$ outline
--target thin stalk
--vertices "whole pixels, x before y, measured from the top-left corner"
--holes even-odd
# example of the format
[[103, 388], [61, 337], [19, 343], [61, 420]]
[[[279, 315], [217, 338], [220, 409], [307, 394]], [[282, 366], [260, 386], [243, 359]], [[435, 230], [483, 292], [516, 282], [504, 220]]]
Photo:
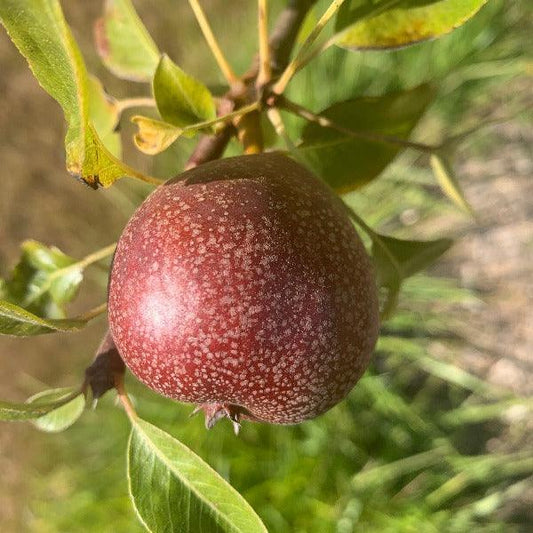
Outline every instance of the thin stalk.
[[322, 115], [316, 114], [284, 97], [279, 97], [277, 102], [281, 108], [293, 113], [311, 122], [319, 124], [320, 126], [332, 129], [349, 136], [384, 144], [414, 149], [426, 153], [434, 153], [439, 147], [411, 141], [392, 136], [352, 130], [341, 125]]
[[116, 243], [112, 244], [107, 246], [88, 255], [81, 260], [70, 266], [73, 267], [78, 266], [76, 267], [84, 268], [92, 264], [108, 257], [112, 255], [116, 248]]
[[271, 62], [268, 29], [268, 0], [258, 0], [258, 25], [259, 47], [259, 71], [256, 82], [257, 86], [261, 87], [270, 81], [272, 75], [271, 68]]
[[276, 132], [283, 140], [291, 153], [296, 153], [296, 147], [293, 142], [290, 138], [287, 132], [279, 109], [274, 107], [269, 107], [266, 112], [269, 120], [274, 128]]
[[239, 81], [236, 75], [224, 55], [213, 33], [210, 25], [198, 0], [189, 0], [189, 3], [203, 34], [206, 41], [222, 73], [230, 86], [233, 85]]
[[131, 108], [136, 107], [155, 107], [156, 104], [154, 99], [149, 97], [140, 97], [136, 98], [128, 98], [121, 100], [116, 101], [116, 107], [120, 115], [124, 110]]
[[130, 167], [127, 167], [128, 170], [126, 176], [134, 178], [149, 184], [157, 186], [161, 185], [165, 181], [154, 177], [145, 175], [137, 171]]
[[127, 393], [124, 384], [124, 376], [117, 374], [115, 377], [115, 387], [117, 391], [118, 397], [124, 408], [128, 416], [132, 422], [138, 418], [137, 413]]
[[311, 33], [302, 45], [293, 59], [287, 66], [279, 79], [273, 87], [273, 92], [277, 94], [282, 94], [285, 90], [288, 84], [294, 75], [299, 69], [303, 59], [306, 57], [309, 50], [316, 40], [323, 28], [336, 13], [345, 0], [333, 0], [333, 1], [319, 20]]
[[72, 264], [57, 270], [51, 273], [48, 278], [50, 283], [59, 277], [73, 270], [83, 270], [88, 266], [112, 255], [116, 248], [116, 243], [107, 246], [88, 255], [84, 258]]
[[107, 303], [103, 303], [77, 316], [76, 319], [86, 321], [88, 321], [106, 312], [107, 308]]
[[206, 128], [221, 123], [228, 122], [233, 119], [243, 116], [251, 112], [259, 109], [259, 102], [253, 102], [234, 111], [218, 117], [209, 121], [202, 122], [188, 126], [184, 127], [183, 130], [184, 132], [189, 131], [195, 131]]

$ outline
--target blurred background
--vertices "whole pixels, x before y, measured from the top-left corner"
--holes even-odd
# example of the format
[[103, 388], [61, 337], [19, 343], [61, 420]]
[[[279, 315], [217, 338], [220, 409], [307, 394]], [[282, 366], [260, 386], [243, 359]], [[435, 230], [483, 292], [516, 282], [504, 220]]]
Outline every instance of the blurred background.
[[[295, 78], [290, 97], [318, 112], [336, 99], [380, 94], [433, 80], [439, 85], [439, 96], [413, 135], [426, 143], [474, 129], [460, 144], [454, 163], [466, 195], [478, 214], [476, 221], [460, 212], [443, 197], [423, 157], [409, 152], [402, 154], [377, 181], [345, 198], [369, 224], [384, 233], [406, 238], [456, 237], [457, 243], [432, 270], [408, 280], [402, 293], [398, 314], [384, 325], [372, 367], [346, 401], [317, 420], [289, 428], [246, 424], [238, 439], [226, 423], [206, 432], [201, 419], [187, 419], [192, 408], [161, 399], [129, 379], [141, 415], [187, 443], [244, 494], [273, 532], [291, 532], [530, 531], [533, 523], [533, 359], [533, 266], [532, 50], [533, 16], [531, 2], [491, 0], [473, 20], [444, 38], [391, 53], [351, 54], [330, 50]], [[125, 179], [107, 191], [92, 191], [68, 176], [64, 168], [63, 120], [59, 107], [40, 88], [3, 30], [0, 34], [0, 223], [0, 276], [6, 277], [19, 258], [19, 244], [26, 239], [38, 240], [79, 258], [116, 240], [128, 218], [149, 189]], [[127, 498], [125, 462], [128, 422], [111, 394], [63, 434], [42, 434], [28, 424], [0, 424], [0, 531], [7, 533], [141, 532]], [[20, 402], [42, 389], [78, 384], [106, 326], [102, 318], [82, 332], [21, 339], [0, 337], [0, 399]], [[157, 44], [187, 71], [214, 87], [222, 81], [186, 2], [138, 0], [134, 2]], [[245, 72], [255, 50], [255, 1], [205, 0], [204, 4], [223, 48], [238, 71]], [[101, 14], [102, 2], [62, 2], [90, 69], [114, 96], [149, 94], [146, 86], [118, 81], [101, 66], [92, 43], [92, 23]], [[122, 120], [125, 159], [134, 166], [165, 177], [178, 173], [193, 145], [185, 140], [153, 161], [131, 148], [132, 127]], [[105, 300], [106, 269], [90, 268], [72, 314]], [[290, 120], [290, 130], [297, 139], [299, 123]], [[273, 2], [273, 17], [280, 10], [282, 1]]]

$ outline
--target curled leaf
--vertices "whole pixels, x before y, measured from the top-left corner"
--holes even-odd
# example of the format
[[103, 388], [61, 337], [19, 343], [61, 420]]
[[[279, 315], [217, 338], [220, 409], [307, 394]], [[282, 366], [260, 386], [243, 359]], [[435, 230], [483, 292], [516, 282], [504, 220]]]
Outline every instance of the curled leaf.
[[54, 389], [38, 393], [27, 400], [27, 403], [35, 405], [56, 403], [56, 407], [45, 414], [32, 420], [32, 424], [42, 431], [54, 433], [62, 431], [73, 425], [83, 412], [85, 407], [85, 400], [84, 396], [81, 392], [73, 396], [72, 389]]
[[16, 403], [0, 401], [0, 420], [9, 421], [18, 421], [36, 419], [43, 417], [55, 410], [69, 403], [82, 395], [78, 392], [73, 392], [72, 389], [52, 389], [54, 390], [45, 391], [34, 396], [25, 403]]
[[120, 112], [117, 100], [107, 93], [99, 79], [90, 75], [88, 82], [89, 112], [90, 118], [97, 133], [101, 139], [103, 144], [115, 157], [120, 158], [122, 150], [120, 135], [116, 130], [120, 116]]
[[450, 200], [454, 203], [461, 209], [471, 215], [473, 215], [474, 211], [466, 198], [458, 180], [449, 162], [445, 159], [443, 155], [434, 152], [430, 157], [430, 163], [434, 174], [442, 190]]
[[161, 121], [138, 115], [131, 118], [132, 122], [136, 124], [138, 128], [138, 132], [134, 135], [134, 142], [137, 148], [142, 152], [151, 155], [157, 154], [165, 150], [179, 138], [183, 133], [183, 129]]

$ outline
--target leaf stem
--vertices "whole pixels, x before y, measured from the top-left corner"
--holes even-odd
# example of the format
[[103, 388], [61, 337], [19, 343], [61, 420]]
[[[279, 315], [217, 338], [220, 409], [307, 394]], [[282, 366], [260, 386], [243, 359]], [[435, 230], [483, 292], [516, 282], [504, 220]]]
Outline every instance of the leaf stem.
[[113, 254], [116, 248], [116, 243], [107, 246], [90, 254], [78, 261], [60, 269], [56, 270], [49, 275], [48, 279], [50, 283], [57, 278], [69, 272], [77, 269], [82, 270], [88, 266], [105, 258]]
[[206, 41], [222, 73], [230, 86], [236, 84], [239, 80], [232, 68], [226, 59], [213, 33], [210, 25], [198, 0], [189, 0], [190, 7], [192, 9]]
[[221, 123], [227, 122], [231, 120], [245, 115], [251, 112], [259, 109], [259, 102], [254, 102], [229, 113], [220, 116], [212, 120], [190, 125], [183, 128], [183, 132], [189, 131], [193, 131], [205, 128]]
[[271, 68], [270, 48], [268, 32], [268, 0], [258, 0], [258, 25], [259, 47], [259, 72], [256, 80], [256, 84], [258, 87], [262, 87], [270, 81], [272, 73]]
[[414, 149], [426, 153], [435, 153], [440, 147], [411, 141], [392, 136], [353, 130], [345, 127], [322, 115], [316, 114], [304, 107], [289, 100], [285, 96], [280, 96], [275, 98], [276, 104], [282, 108], [310, 122], [316, 123], [323, 127], [332, 129], [349, 136], [384, 144]]
[[311, 33], [307, 38], [298, 51], [296, 55], [287, 66], [276, 83], [273, 88], [273, 92], [280, 95], [284, 92], [288, 84], [294, 75], [299, 69], [304, 58], [324, 27], [335, 14], [344, 2], [344, 0], [333, 0], [320, 19]]
[[126, 176], [131, 177], [152, 185], [158, 186], [164, 183], [164, 180], [143, 174], [128, 166], [126, 168], [127, 172], [125, 174]]
[[88, 321], [104, 313], [107, 309], [107, 303], [103, 303], [75, 317], [75, 319], [79, 320]]
[[120, 100], [117, 100], [116, 105], [119, 114], [121, 114], [124, 110], [135, 107], [155, 107], [155, 99], [148, 97], [140, 97], [136, 98], [128, 98]]
[[139, 417], [126, 391], [124, 384], [124, 374], [115, 374], [115, 387], [117, 391], [118, 397], [124, 408], [130, 420], [133, 422]]

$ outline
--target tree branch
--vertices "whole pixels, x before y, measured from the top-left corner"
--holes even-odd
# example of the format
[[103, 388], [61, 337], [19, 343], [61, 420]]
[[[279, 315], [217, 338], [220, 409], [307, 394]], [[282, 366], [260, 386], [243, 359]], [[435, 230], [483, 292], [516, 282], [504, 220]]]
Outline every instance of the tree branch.
[[[301, 25], [308, 11], [317, 0], [288, 0], [287, 6], [279, 15], [274, 26], [270, 39], [271, 62], [273, 74], [278, 74], [284, 70], [288, 63]], [[215, 135], [202, 137], [187, 162], [185, 168], [187, 170], [221, 157], [226, 147], [236, 130], [233, 126], [229, 125]], [[247, 80], [255, 80], [258, 74], [258, 65], [254, 64]], [[234, 98], [230, 91], [225, 98]]]
[[271, 62], [273, 73], [278, 74], [282, 72], [288, 64], [301, 25], [309, 10], [317, 0], [289, 0], [287, 7], [281, 13], [278, 18], [270, 39], [271, 57]]

